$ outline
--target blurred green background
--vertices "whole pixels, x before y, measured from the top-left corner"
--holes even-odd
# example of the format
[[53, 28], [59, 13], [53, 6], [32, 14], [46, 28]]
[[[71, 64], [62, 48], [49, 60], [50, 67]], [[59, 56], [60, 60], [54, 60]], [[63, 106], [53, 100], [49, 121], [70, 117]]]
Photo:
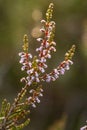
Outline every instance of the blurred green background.
[[76, 52], [74, 58], [73, 57], [74, 64], [69, 71], [66, 72], [64, 76], [62, 76], [54, 83], [48, 84], [44, 84], [44, 96], [41, 100], [41, 102], [36, 109], [31, 110], [30, 119], [31, 117], [31, 122], [29, 126], [24, 129], [27, 130], [79, 130], [85, 123], [87, 119], [87, 0], [30, 0], [0, 0], [0, 104], [3, 99], [6, 98], [11, 102], [12, 102], [14, 98], [20, 90], [23, 85], [20, 82], [20, 78], [23, 76], [20, 70], [21, 65], [19, 63], [19, 59], [18, 54], [21, 50], [23, 36], [26, 32], [29, 37], [29, 44], [30, 52], [36, 55], [35, 49], [38, 45], [35, 38], [36, 38], [40, 35], [38, 31], [40, 27], [40, 20], [45, 17], [45, 13], [47, 9], [50, 2], [54, 2], [54, 14], [53, 19], [56, 23], [56, 29], [55, 40], [57, 44], [57, 50], [56, 54], [53, 54], [52, 59], [48, 60], [49, 68], [49, 72], [53, 68], [57, 66], [63, 60], [65, 52], [70, 48], [72, 44], [76, 44]]

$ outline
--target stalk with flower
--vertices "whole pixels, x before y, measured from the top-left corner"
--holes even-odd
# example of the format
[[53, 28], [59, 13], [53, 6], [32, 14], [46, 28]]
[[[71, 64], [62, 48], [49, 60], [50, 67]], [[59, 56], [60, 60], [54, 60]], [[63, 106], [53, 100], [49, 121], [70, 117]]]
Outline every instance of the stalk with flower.
[[[29, 48], [28, 37], [25, 33], [23, 40], [23, 51], [19, 53], [20, 59], [20, 64], [22, 64], [21, 70], [26, 72], [26, 76], [21, 78], [21, 82], [24, 82], [25, 84], [25, 85], [18, 94], [14, 101], [12, 105], [6, 100], [5, 99], [2, 103], [2, 106], [0, 114], [0, 129], [3, 130], [20, 130], [22, 129], [29, 123], [30, 119], [27, 119], [27, 115], [30, 113], [29, 108], [30, 105], [35, 108], [38, 102], [39, 104], [40, 102], [40, 97], [44, 96], [43, 95], [43, 91], [42, 82], [49, 82], [54, 81], [59, 78], [59, 76], [64, 74], [66, 70], [69, 70], [70, 66], [71, 65], [73, 64], [72, 59], [73, 56], [75, 51], [75, 45], [72, 45], [71, 49], [65, 54], [65, 57], [63, 61], [55, 68], [49, 73], [45, 73], [47, 72], [45, 71], [48, 67], [47, 62], [46, 64], [47, 59], [51, 59], [51, 54], [52, 52], [56, 52], [56, 44], [54, 40], [55, 32], [55, 23], [56, 22], [52, 21], [53, 9], [53, 3], [50, 3], [50, 4], [46, 13], [46, 20], [41, 20], [42, 26], [43, 27], [39, 30], [43, 33], [43, 37], [42, 38], [38, 38], [37, 40], [40, 44], [40, 45], [37, 49], [36, 47], [37, 56], [31, 56], [33, 55], [29, 52]], [[24, 118], [24, 120], [21, 119]], [[29, 96], [26, 96], [27, 95]]]

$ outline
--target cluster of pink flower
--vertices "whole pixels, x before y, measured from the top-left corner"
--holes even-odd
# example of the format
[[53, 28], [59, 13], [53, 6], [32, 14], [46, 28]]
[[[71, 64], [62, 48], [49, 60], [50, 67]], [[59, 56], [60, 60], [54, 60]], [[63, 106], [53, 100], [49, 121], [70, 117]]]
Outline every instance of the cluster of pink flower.
[[[44, 33], [44, 38], [38, 38], [37, 41], [41, 42], [41, 46], [35, 50], [39, 53], [39, 65], [38, 63], [39, 69], [41, 67], [43, 68], [40, 70], [44, 70], [43, 69], [48, 67], [47, 66], [45, 63], [46, 63], [46, 59], [49, 58], [50, 60], [51, 56], [51, 51], [56, 52], [56, 50], [54, 46], [57, 44], [53, 41], [53, 39], [52, 35], [54, 35], [55, 23], [56, 22], [50, 21], [52, 22], [48, 23], [44, 20], [42, 20], [41, 23], [44, 24], [44, 27], [39, 30]], [[42, 72], [44, 71], [42, 71], [40, 71]]]
[[37, 90], [32, 89], [30, 90], [30, 94], [32, 94], [32, 96], [31, 96], [26, 99], [27, 103], [33, 105], [31, 106], [35, 108], [36, 107], [36, 103], [40, 103], [40, 101], [39, 97], [42, 97], [44, 95], [42, 94], [43, 90], [41, 86], [36, 89]]
[[[44, 27], [39, 30], [42, 31], [44, 34], [44, 38], [38, 38], [37, 41], [41, 42], [41, 43], [40, 47], [35, 50], [39, 53], [38, 59], [37, 57], [34, 57], [32, 63], [30, 59], [32, 59], [32, 55], [31, 54], [27, 52], [23, 52], [19, 53], [20, 58], [21, 56], [20, 63], [23, 65], [21, 69], [22, 71], [26, 70], [28, 75], [25, 80], [27, 80], [25, 81], [29, 84], [27, 85], [31, 85], [33, 81], [34, 82], [40, 82], [40, 73], [44, 73], [45, 72], [45, 68], [47, 68], [48, 67], [46, 63], [46, 59], [49, 58], [51, 58], [51, 51], [54, 51], [55, 53], [56, 50], [54, 46], [57, 44], [53, 41], [54, 30], [55, 28], [55, 22], [51, 21], [49, 24], [44, 20], [43, 20], [40, 22], [44, 24]], [[27, 39], [27, 35], [26, 36], [25, 34], [24, 39]], [[24, 78], [21, 79], [24, 80]]]
[[[32, 57], [32, 55], [30, 53], [24, 52], [19, 53], [20, 58], [21, 56], [20, 62], [23, 66], [21, 68], [22, 71], [26, 70], [27, 74], [27, 76], [25, 79], [24, 77], [20, 80], [23, 81], [24, 79], [29, 86], [34, 82], [40, 83], [38, 82], [42, 81], [46, 81], [47, 82], [54, 81], [60, 76], [58, 75], [63, 75], [65, 72], [65, 70], [69, 70], [70, 67], [69, 66], [73, 64], [73, 63], [70, 56], [74, 53], [75, 48], [74, 44], [68, 53], [66, 54], [68, 54], [68, 58], [66, 59], [61, 63], [60, 64], [57, 68], [53, 69], [53, 71], [51, 73], [47, 74], [43, 74], [43, 76], [41, 76], [41, 73], [44, 73], [46, 68], [48, 67], [46, 63], [46, 59], [49, 58], [51, 58], [51, 50], [54, 51], [56, 50], [54, 46], [52, 46], [57, 44], [51, 39], [53, 41], [49, 42], [48, 43], [49, 39], [48, 38], [50, 38], [51, 31], [47, 31], [49, 32], [48, 35], [46, 34], [44, 39], [39, 38], [39, 39], [41, 42], [41, 46], [35, 50], [39, 52], [39, 55], [37, 59], [36, 55], [33, 59], [33, 61], [31, 61]], [[48, 27], [47, 30], [49, 30]], [[49, 37], [48, 36], [49, 34]]]
[[[20, 58], [21, 56], [20, 62], [22, 65], [22, 66], [21, 70], [23, 71], [25, 70], [27, 74], [27, 76], [22, 78], [21, 81], [25, 81], [28, 86], [32, 85], [34, 83], [36, 84], [42, 82], [40, 81], [52, 82], [50, 81], [54, 81], [60, 76], [58, 75], [63, 75], [65, 72], [65, 70], [69, 70], [70, 66], [71, 65], [73, 64], [72, 60], [71, 60], [75, 50], [75, 45], [73, 45], [69, 51], [65, 54], [65, 58], [63, 62], [61, 62], [59, 66], [51, 71], [49, 74], [45, 73], [45, 69], [48, 67], [46, 63], [47, 59], [50, 59], [51, 57], [51, 52], [56, 52], [55, 45], [56, 47], [56, 43], [54, 41], [55, 26], [55, 22], [53, 21], [51, 21], [53, 9], [53, 4], [51, 3], [47, 11], [46, 16], [47, 20], [41, 20], [41, 22], [43, 26], [40, 30], [43, 34], [43, 38], [38, 38], [37, 41], [40, 42], [40, 47], [38, 48], [36, 48], [36, 52], [38, 52], [38, 56], [31, 57], [33, 56], [29, 53], [28, 52], [28, 39], [27, 35], [24, 35], [24, 43], [23, 48], [24, 52], [19, 53]], [[33, 98], [34, 100], [34, 102], [39, 102], [39, 99], [37, 98]], [[31, 96], [28, 100], [30, 101]], [[34, 92], [33, 89], [32, 92]]]
[[21, 68], [22, 71], [27, 70], [30, 68], [31, 68], [31, 61], [30, 63], [29, 59], [32, 59], [32, 55], [30, 53], [20, 52], [19, 55], [21, 58], [19, 62], [23, 65]]
[[66, 60], [68, 61], [63, 61], [56, 69], [52, 69], [54, 70], [50, 73], [48, 74], [46, 74], [43, 76], [41, 78], [42, 81], [50, 82], [51, 81], [55, 81], [58, 77], [59, 79], [59, 75], [64, 75], [65, 71], [65, 70], [69, 70], [70, 67], [68, 67], [74, 63], [70, 60]]

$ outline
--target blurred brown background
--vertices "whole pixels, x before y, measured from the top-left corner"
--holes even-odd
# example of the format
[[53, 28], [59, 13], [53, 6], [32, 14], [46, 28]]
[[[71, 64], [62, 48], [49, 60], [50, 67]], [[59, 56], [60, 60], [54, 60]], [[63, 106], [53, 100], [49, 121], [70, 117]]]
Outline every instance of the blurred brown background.
[[48, 84], [44, 84], [44, 96], [41, 100], [41, 102], [36, 109], [31, 110], [30, 119], [31, 117], [31, 122], [29, 126], [24, 129], [27, 130], [79, 130], [85, 123], [87, 119], [87, 0], [31, 0], [0, 0], [0, 104], [3, 99], [6, 98], [11, 102], [12, 102], [14, 98], [21, 89], [22, 85], [19, 81], [22, 76], [22, 72], [20, 71], [20, 67], [18, 54], [21, 50], [23, 34], [27, 33], [29, 37], [29, 42], [30, 51], [35, 55], [34, 49], [38, 46], [35, 38], [36, 38], [40, 35], [38, 31], [40, 24], [40, 20], [45, 17], [45, 13], [48, 6], [50, 2], [54, 2], [54, 14], [53, 19], [56, 23], [56, 29], [55, 40], [57, 44], [57, 53], [53, 55], [51, 60], [48, 60], [49, 67], [49, 71], [56, 66], [63, 60], [65, 52], [70, 48], [72, 44], [76, 44], [76, 52], [74, 58], [73, 57], [74, 64], [69, 71], [66, 72], [64, 76], [62, 76], [54, 83]]

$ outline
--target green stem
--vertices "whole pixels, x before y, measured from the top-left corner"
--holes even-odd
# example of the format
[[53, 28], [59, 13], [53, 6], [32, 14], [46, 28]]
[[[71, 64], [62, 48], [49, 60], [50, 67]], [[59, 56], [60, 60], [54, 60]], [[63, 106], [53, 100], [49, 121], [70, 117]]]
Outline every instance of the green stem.
[[14, 101], [14, 102], [10, 108], [10, 109], [5, 118], [3, 121], [1, 128], [2, 130], [6, 130], [6, 124], [8, 120], [9, 117], [15, 109], [19, 102], [20, 102], [21, 96], [23, 99], [22, 94], [25, 92], [26, 95], [27, 90], [26, 92], [24, 91], [28, 89], [29, 86], [26, 84], [24, 88], [23, 87], [20, 93], [19, 93], [17, 97]]

